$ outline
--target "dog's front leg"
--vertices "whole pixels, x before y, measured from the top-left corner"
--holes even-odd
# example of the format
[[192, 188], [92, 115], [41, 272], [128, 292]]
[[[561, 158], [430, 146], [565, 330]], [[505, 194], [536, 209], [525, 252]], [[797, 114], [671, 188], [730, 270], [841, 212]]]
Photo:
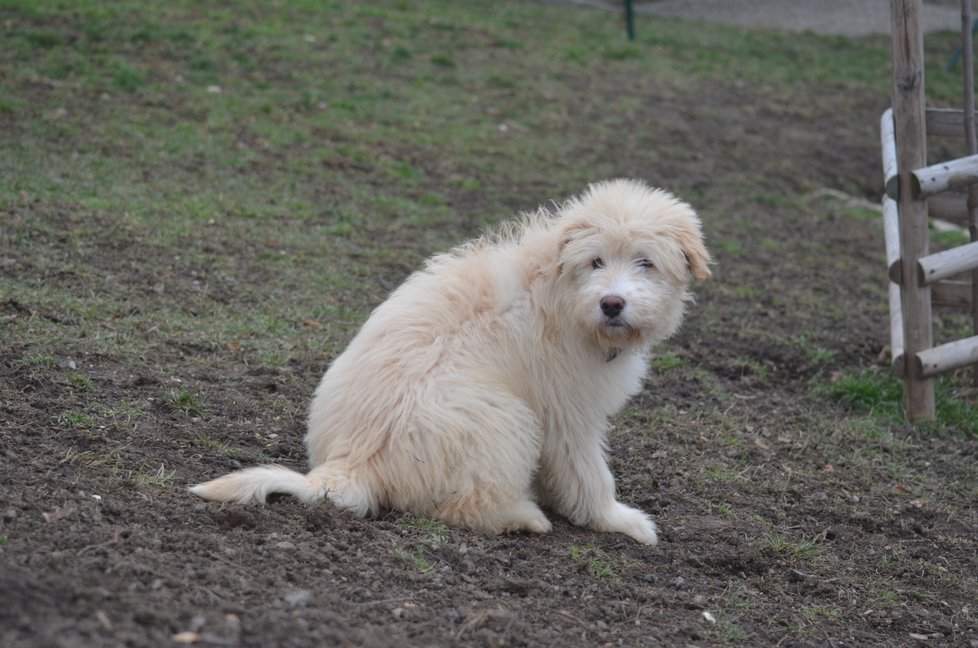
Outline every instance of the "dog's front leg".
[[576, 525], [589, 527], [598, 531], [623, 533], [642, 543], [657, 544], [656, 526], [650, 517], [642, 511], [623, 504], [615, 499], [615, 482], [607, 463], [599, 434], [586, 440], [562, 438], [550, 440], [544, 448], [539, 483], [547, 502]]

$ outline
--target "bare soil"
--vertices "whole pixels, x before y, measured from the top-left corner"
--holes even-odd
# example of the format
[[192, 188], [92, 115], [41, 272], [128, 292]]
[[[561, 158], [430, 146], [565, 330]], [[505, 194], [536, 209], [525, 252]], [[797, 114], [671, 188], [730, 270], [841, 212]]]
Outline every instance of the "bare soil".
[[[609, 452], [622, 500], [651, 512], [662, 530], [659, 546], [642, 547], [624, 537], [582, 530], [555, 516], [552, 534], [488, 537], [394, 512], [377, 519], [357, 520], [326, 505], [309, 507], [284, 498], [262, 506], [225, 506], [197, 501], [185, 486], [260, 461], [304, 467], [304, 411], [329, 358], [298, 347], [282, 366], [262, 366], [248, 353], [206, 339], [194, 344], [153, 339], [152, 315], [159, 303], [178, 304], [194, 291], [194, 277], [209, 277], [214, 304], [247, 310], [268, 286], [288, 288], [289, 277], [263, 270], [267, 242], [238, 236], [230, 245], [219, 228], [203, 228], [187, 245], [210, 250], [234, 281], [173, 259], [175, 251], [134, 241], [110, 216], [103, 229], [51, 201], [25, 201], [4, 215], [0, 273], [25, 280], [45, 274], [64, 287], [120, 291], [146, 319], [144, 357], [90, 353], [77, 331], [91, 329], [36, 304], [0, 299], [0, 329], [31, 317], [64, 320], [65, 338], [45, 349], [5, 332], [0, 370], [0, 646], [163, 646], [194, 642], [214, 646], [502, 646], [777, 645], [978, 646], [978, 527], [975, 438], [949, 431], [920, 430], [851, 413], [816, 389], [841, 374], [886, 362], [885, 276], [880, 227], [875, 219], [852, 216], [852, 202], [819, 191], [827, 187], [860, 200], [878, 198], [880, 181], [875, 128], [886, 97], [818, 85], [782, 90], [711, 81], [692, 84], [687, 94], [658, 89], [652, 81], [581, 76], [567, 78], [592, 96], [624, 90], [638, 99], [635, 113], [622, 117], [623, 139], [596, 147], [582, 127], [570, 130], [580, 155], [677, 191], [706, 213], [707, 237], [718, 261], [714, 279], [700, 287], [683, 331], [663, 349], [643, 391], [616, 421]], [[563, 197], [547, 185], [545, 168], [484, 179], [485, 195], [503, 194], [516, 210]], [[482, 223], [480, 195], [447, 184], [443, 189], [460, 214], [439, 235], [461, 241]], [[388, 262], [351, 299], [377, 304], [412, 268]], [[405, 244], [379, 227], [364, 234], [362, 253]], [[41, 262], [13, 243], [20, 235], [41, 241], [61, 263]], [[595, 102], [567, 108], [578, 125], [611, 117]], [[193, 411], [164, 396], [183, 386], [200, 395], [207, 411]], [[140, 268], [147, 265], [173, 269], [164, 292]], [[77, 425], [58, 417], [65, 411], [88, 412], [96, 424]], [[438, 158], [416, 158], [439, 189]], [[81, 244], [66, 234], [83, 225], [93, 232]], [[134, 415], [99, 416], [95, 403]], [[233, 451], [207, 446], [203, 438], [224, 440]], [[80, 372], [91, 380], [85, 389], [70, 378]], [[749, 173], [748, 192], [730, 191]], [[59, 224], [64, 237], [36, 224]], [[31, 362], [42, 351], [53, 363]]]

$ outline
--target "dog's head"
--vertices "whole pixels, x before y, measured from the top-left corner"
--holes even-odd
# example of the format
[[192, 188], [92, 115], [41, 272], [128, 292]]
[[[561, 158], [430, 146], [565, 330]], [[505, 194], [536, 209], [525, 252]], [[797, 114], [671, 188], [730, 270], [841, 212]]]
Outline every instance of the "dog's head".
[[689, 295], [687, 286], [692, 277], [703, 281], [710, 276], [710, 256], [704, 245], [700, 222], [692, 208], [665, 191], [650, 188], [638, 181], [616, 180], [591, 185], [585, 194], [564, 204], [559, 216], [560, 243], [558, 265], [558, 281], [565, 284], [572, 296], [567, 303], [573, 318], [587, 335], [593, 335], [602, 346], [613, 349], [657, 343], [675, 332], [681, 321]]

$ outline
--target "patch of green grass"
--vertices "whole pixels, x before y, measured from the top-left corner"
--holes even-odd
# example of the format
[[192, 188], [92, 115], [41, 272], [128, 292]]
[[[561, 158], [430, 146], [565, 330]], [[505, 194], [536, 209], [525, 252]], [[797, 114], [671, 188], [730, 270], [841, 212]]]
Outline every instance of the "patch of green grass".
[[94, 420], [88, 415], [83, 413], [72, 411], [63, 411], [56, 418], [56, 423], [61, 426], [66, 427], [90, 428], [94, 426]]
[[600, 580], [613, 581], [618, 581], [620, 578], [613, 568], [611, 560], [607, 553], [590, 542], [589, 544], [582, 546], [575, 545], [571, 547], [570, 552], [571, 558], [577, 561], [586, 563], [588, 572], [594, 577]]
[[269, 456], [261, 452], [251, 453], [232, 447], [228, 441], [219, 441], [199, 433], [196, 437], [197, 442], [206, 448], [235, 459], [244, 460], [258, 464], [270, 463], [273, 460]]
[[742, 256], [745, 252], [745, 248], [739, 241], [729, 238], [721, 238], [713, 240], [714, 247], [731, 256]]
[[732, 362], [732, 366], [738, 370], [741, 376], [754, 376], [763, 381], [768, 381], [771, 374], [771, 369], [765, 365], [749, 359], [736, 359]]
[[675, 354], [668, 353], [654, 358], [650, 361], [650, 366], [657, 371], [667, 371], [681, 367], [683, 364], [683, 359]]
[[72, 448], [67, 451], [60, 463], [66, 463], [93, 468], [102, 467], [108, 467], [113, 474], [115, 474], [122, 469], [122, 457], [125, 447], [121, 445], [117, 445], [110, 448], [103, 452], [97, 452], [89, 450], [79, 452]]
[[734, 517], [734, 511], [731, 505], [724, 503], [718, 503], [712, 504], [710, 506], [711, 511], [716, 514], [725, 517]]
[[97, 404], [99, 414], [107, 418], [127, 423], [131, 423], [143, 416], [143, 412], [132, 405], [118, 404], [110, 406], [101, 404]]
[[644, 58], [645, 54], [645, 50], [641, 46], [625, 43], [610, 46], [603, 50], [602, 55], [606, 60], [615, 61], [636, 60]]
[[451, 533], [447, 526], [438, 519], [421, 516], [406, 516], [401, 522], [401, 526], [419, 535], [418, 540], [425, 545], [434, 546], [449, 544], [451, 540]]
[[737, 643], [742, 641], [744, 637], [743, 632], [739, 626], [729, 620], [723, 619], [719, 619], [712, 633], [719, 641], [726, 643]]
[[760, 243], [760, 247], [765, 251], [777, 253], [785, 249], [786, 245], [785, 241], [780, 241], [769, 238], [763, 238]]
[[77, 388], [84, 390], [91, 390], [93, 385], [91, 378], [83, 374], [77, 373], [73, 373], [69, 375], [68, 380], [69, 384]]
[[113, 83], [116, 88], [125, 92], [132, 92], [138, 89], [146, 83], [143, 73], [136, 68], [123, 62], [118, 63], [112, 78]]
[[740, 285], [733, 287], [733, 293], [739, 300], [755, 300], [759, 298], [763, 295], [763, 291], [756, 286], [746, 285]]
[[819, 604], [812, 604], [801, 608], [801, 616], [810, 621], [817, 621], [820, 619], [828, 619], [832, 620], [837, 619], [841, 616], [841, 610], [836, 607], [831, 607]]
[[954, 230], [939, 230], [932, 227], [930, 231], [930, 241], [936, 249], [947, 249], [963, 245], [970, 242], [970, 237], [966, 231]]
[[779, 555], [807, 559], [813, 558], [818, 554], [819, 547], [816, 542], [809, 540], [804, 540], [796, 541], [780, 534], [773, 534], [762, 537], [760, 541], [760, 549], [768, 551]]
[[167, 393], [165, 397], [164, 402], [172, 408], [192, 417], [203, 417], [206, 413], [207, 409], [199, 395], [187, 388], [181, 388], [178, 390], [172, 390]]
[[896, 592], [892, 590], [883, 590], [881, 591], [877, 591], [875, 595], [876, 599], [881, 602], [891, 604], [899, 603], [901, 599], [900, 595]]
[[806, 333], [801, 335], [796, 336], [791, 339], [791, 344], [799, 348], [805, 355], [809, 362], [820, 364], [829, 362], [835, 358], [836, 354], [834, 351], [823, 348], [812, 342], [810, 334]]
[[754, 603], [751, 591], [742, 583], [736, 583], [732, 581], [728, 584], [726, 592], [723, 597], [724, 607], [737, 611], [743, 611], [751, 608]]
[[410, 552], [400, 548], [395, 548], [394, 553], [395, 557], [410, 563], [422, 574], [430, 572], [432, 568], [420, 551], [412, 551]]
[[[829, 382], [816, 382], [813, 386], [815, 392], [848, 406], [853, 413], [870, 417], [883, 426], [902, 423], [904, 419], [903, 412], [903, 383], [892, 375], [877, 368], [872, 368], [844, 374]], [[937, 377], [935, 389], [937, 416], [936, 424], [930, 424], [946, 430], [957, 430], [972, 434], [978, 434], [978, 407], [964, 395], [959, 395], [958, 386], [951, 376]]]
[[702, 467], [705, 478], [710, 481], [724, 483], [736, 481], [743, 479], [742, 474], [738, 471], [721, 464], [707, 463]]
[[34, 355], [28, 355], [21, 358], [18, 363], [25, 366], [38, 367], [54, 367], [58, 366], [57, 360], [52, 356], [45, 354], [36, 354]]
[[134, 470], [125, 466], [122, 457], [126, 446], [117, 445], [103, 452], [99, 452], [88, 450], [79, 452], [73, 449], [68, 450], [61, 462], [91, 468], [103, 468], [109, 471], [113, 480], [145, 486], [163, 486], [172, 481], [175, 475], [175, 470], [168, 470], [163, 463], [156, 469], [138, 469]]
[[198, 434], [196, 438], [198, 442], [206, 448], [210, 449], [229, 456], [235, 456], [238, 452], [232, 449], [228, 441], [219, 441], [206, 436], [202, 434]]
[[443, 53], [438, 53], [431, 56], [430, 60], [434, 65], [447, 68], [456, 68], [456, 61], [451, 55]]
[[897, 420], [901, 414], [902, 384], [890, 374], [885, 374], [878, 370], [872, 369], [853, 373], [846, 373], [831, 382], [823, 384], [818, 387], [830, 398], [850, 407], [854, 412], [871, 415], [884, 420]]
[[175, 470], [167, 470], [164, 463], [157, 470], [153, 471], [138, 470], [136, 471], [129, 471], [123, 474], [120, 479], [139, 485], [146, 486], [162, 486], [172, 481], [175, 474]]

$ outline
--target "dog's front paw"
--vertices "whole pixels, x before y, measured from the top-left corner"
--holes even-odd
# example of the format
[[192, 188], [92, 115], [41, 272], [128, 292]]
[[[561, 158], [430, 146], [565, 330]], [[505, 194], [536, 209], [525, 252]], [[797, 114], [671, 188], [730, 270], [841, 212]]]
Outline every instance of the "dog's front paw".
[[607, 513], [603, 519], [595, 522], [591, 525], [595, 530], [621, 533], [627, 535], [640, 543], [652, 545], [657, 544], [657, 529], [655, 524], [647, 514], [640, 510], [625, 505], [619, 502], [615, 502], [612, 508]]

